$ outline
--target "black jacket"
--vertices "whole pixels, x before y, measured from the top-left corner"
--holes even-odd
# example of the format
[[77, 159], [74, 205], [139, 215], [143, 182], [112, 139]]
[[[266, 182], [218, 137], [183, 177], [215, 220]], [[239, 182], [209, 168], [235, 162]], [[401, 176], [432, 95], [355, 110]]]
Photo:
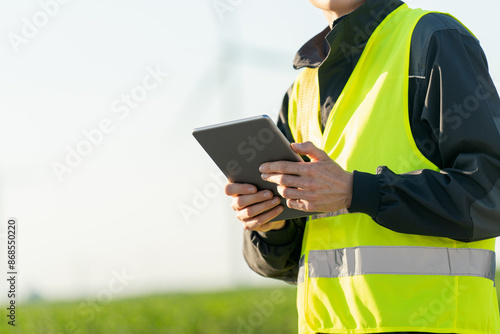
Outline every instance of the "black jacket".
[[[377, 223], [396, 232], [444, 237], [467, 242], [500, 236], [500, 100], [488, 72], [487, 62], [478, 40], [465, 28], [449, 15], [431, 13], [419, 20], [412, 37], [409, 70], [409, 116], [411, 129], [417, 145], [423, 155], [440, 168], [441, 172], [423, 170], [397, 175], [382, 165], [372, 174], [354, 171], [354, 185], [351, 212], [367, 213]], [[294, 61], [294, 68], [319, 67], [321, 114], [324, 123], [356, 64], [370, 35], [384, 18], [403, 2], [392, 0], [368, 0], [365, 4], [350, 14], [335, 21], [332, 30], [328, 27], [310, 40], [298, 52]], [[285, 229], [263, 233], [244, 231], [244, 256], [250, 267], [263, 276], [281, 279], [292, 283], [296, 282], [301, 245], [305, 223], [302, 218], [287, 222]], [[278, 122], [279, 127], [289, 140], [293, 141], [287, 122], [289, 90], [284, 99]]]

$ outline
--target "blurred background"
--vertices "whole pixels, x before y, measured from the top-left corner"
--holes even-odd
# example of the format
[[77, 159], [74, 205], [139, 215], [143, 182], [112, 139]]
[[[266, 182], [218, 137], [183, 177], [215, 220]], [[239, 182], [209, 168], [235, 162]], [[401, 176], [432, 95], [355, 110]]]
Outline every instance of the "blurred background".
[[[105, 296], [110, 300], [154, 294], [267, 287], [276, 292], [286, 285], [260, 277], [248, 269], [241, 254], [242, 230], [222, 190], [223, 176], [190, 134], [194, 127], [261, 114], [276, 118], [283, 95], [298, 73], [291, 68], [295, 52], [307, 40], [326, 26], [324, 16], [307, 1], [217, 0], [176, 1], [140, 0], [20, 0], [0, 2], [0, 57], [2, 64], [0, 75], [0, 225], [1, 249], [5, 249], [7, 217], [18, 218], [18, 300], [22, 302], [80, 300]], [[500, 30], [492, 24], [500, 10], [499, 1], [485, 0], [476, 5], [464, 0], [411, 0], [409, 6], [451, 12], [473, 31], [481, 42], [488, 58], [493, 79], [500, 83]], [[7, 291], [7, 282], [0, 279], [0, 291]], [[112, 289], [109, 282], [122, 282]]]

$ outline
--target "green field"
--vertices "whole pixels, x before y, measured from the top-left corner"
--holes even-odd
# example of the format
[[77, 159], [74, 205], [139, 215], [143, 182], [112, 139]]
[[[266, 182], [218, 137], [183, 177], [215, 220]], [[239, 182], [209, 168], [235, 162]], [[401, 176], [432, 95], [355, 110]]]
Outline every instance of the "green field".
[[227, 292], [168, 294], [108, 301], [100, 303], [92, 302], [35, 302], [18, 305], [16, 312], [16, 324], [15, 328], [6, 324], [8, 320], [4, 315], [0, 324], [0, 333], [47, 334], [157, 334], [272, 334], [297, 333], [297, 315], [295, 303], [296, 287], [284, 285], [284, 288], [264, 289], [241, 289]]
[[296, 291], [295, 287], [286, 287], [275, 289], [242, 290], [213, 293], [181, 294], [169, 294], [118, 300], [101, 304], [90, 302], [70, 302], [50, 303], [40, 302], [18, 305], [15, 328], [6, 324], [8, 320], [4, 315], [0, 327], [0, 333], [53, 334], [133, 334], [137, 333], [160, 334], [237, 334], [266, 333], [281, 334], [297, 332], [297, 314], [295, 306]]

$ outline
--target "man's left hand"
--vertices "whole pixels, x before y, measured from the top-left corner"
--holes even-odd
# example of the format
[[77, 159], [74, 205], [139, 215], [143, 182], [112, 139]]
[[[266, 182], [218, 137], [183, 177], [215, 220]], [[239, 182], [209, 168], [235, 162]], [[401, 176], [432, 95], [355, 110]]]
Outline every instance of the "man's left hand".
[[299, 154], [308, 156], [312, 162], [296, 162], [280, 161], [261, 164], [259, 171], [263, 174], [261, 179], [278, 184], [277, 189], [281, 196], [287, 199], [287, 203], [288, 207], [308, 212], [332, 212], [351, 207], [353, 183], [353, 174], [345, 171], [322, 150], [318, 148], [311, 142], [305, 142], [303, 143], [292, 143], [292, 149]]

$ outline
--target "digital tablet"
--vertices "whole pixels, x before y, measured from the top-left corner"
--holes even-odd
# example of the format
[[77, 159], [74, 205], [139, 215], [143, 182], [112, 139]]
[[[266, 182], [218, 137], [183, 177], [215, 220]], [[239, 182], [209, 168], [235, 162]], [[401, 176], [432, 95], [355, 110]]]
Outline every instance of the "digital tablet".
[[[192, 134], [225, 175], [230, 182], [252, 184], [260, 190], [268, 189], [272, 191], [275, 196], [281, 197], [277, 191], [277, 185], [263, 180], [259, 168], [262, 163], [276, 161], [286, 161], [303, 162], [303, 158], [291, 149], [290, 143], [268, 115], [260, 116], [252, 117], [194, 129]], [[271, 221], [305, 217], [316, 213], [287, 208], [286, 201], [283, 197], [281, 204], [285, 210]]]

